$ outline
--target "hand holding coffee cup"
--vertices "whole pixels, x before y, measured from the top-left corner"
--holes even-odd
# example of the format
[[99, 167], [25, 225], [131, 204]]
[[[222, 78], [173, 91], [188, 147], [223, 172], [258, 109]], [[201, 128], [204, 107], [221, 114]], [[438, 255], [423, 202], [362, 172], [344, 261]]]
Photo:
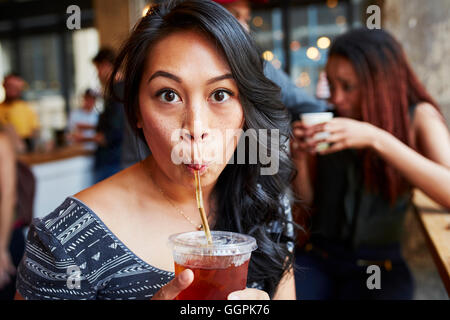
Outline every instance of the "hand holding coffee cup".
[[[305, 132], [306, 143], [310, 144], [322, 140], [326, 139], [330, 136], [330, 132], [323, 131], [323, 127], [317, 127], [317, 125], [326, 123], [330, 121], [333, 117], [333, 112], [320, 112], [318, 113], [306, 113], [301, 115], [301, 119], [303, 126], [307, 129]], [[328, 149], [330, 145], [326, 142], [320, 142], [315, 147], [315, 151], [319, 152]], [[321, 131], [317, 132], [317, 129]]]

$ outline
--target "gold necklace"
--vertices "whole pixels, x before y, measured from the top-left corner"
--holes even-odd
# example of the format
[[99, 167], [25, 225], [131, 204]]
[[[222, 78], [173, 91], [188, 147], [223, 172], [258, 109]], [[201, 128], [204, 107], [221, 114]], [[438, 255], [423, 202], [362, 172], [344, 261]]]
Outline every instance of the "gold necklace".
[[174, 204], [171, 200], [164, 192], [159, 186], [153, 178], [152, 179], [155, 185], [159, 191], [163, 196], [178, 212], [180, 214], [192, 225], [199, 231], [203, 230], [203, 226], [201, 223], [199, 224], [194, 223], [183, 211], [183, 210]]

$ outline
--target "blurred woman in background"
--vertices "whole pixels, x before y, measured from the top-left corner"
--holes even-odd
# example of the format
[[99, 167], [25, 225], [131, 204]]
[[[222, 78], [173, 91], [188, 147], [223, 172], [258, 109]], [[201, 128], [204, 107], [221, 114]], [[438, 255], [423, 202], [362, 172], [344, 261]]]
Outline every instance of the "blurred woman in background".
[[[413, 292], [412, 276], [401, 254], [400, 241], [405, 215], [411, 203], [413, 186], [418, 188], [440, 204], [450, 208], [450, 136], [443, 117], [437, 105], [414, 74], [399, 43], [385, 31], [360, 29], [351, 31], [337, 38], [330, 49], [326, 70], [331, 94], [330, 102], [334, 104], [336, 117], [328, 123], [307, 127], [299, 121], [294, 124], [294, 140], [291, 145], [292, 154], [299, 172], [294, 184], [297, 193], [313, 210], [311, 219], [309, 243], [297, 254], [296, 263], [306, 269], [296, 275], [297, 298], [301, 299], [358, 298], [411, 299]], [[367, 268], [371, 265], [378, 265], [381, 269], [381, 290], [369, 290], [367, 286]], [[317, 141], [312, 139], [315, 134], [323, 131], [329, 132], [328, 138]], [[325, 142], [331, 144], [328, 149], [317, 152], [316, 145]]]

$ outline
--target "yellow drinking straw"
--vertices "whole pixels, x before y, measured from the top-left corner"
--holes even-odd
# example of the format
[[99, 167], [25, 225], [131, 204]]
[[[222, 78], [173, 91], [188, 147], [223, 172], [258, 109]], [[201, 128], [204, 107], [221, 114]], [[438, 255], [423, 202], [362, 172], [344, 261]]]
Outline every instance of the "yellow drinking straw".
[[206, 214], [204, 209], [203, 202], [199, 171], [195, 170], [194, 172], [195, 180], [196, 198], [202, 222], [203, 228], [204, 231], [207, 239], [208, 245], [212, 245], [212, 239]]

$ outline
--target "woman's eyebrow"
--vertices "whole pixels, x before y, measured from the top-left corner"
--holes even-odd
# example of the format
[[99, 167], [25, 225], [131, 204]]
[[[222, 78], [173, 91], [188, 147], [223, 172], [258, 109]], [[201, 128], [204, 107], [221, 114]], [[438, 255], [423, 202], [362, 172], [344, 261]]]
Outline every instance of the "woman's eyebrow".
[[[149, 78], [148, 83], [152, 81], [154, 79], [158, 77], [165, 77], [173, 80], [179, 83], [183, 83], [182, 82], [181, 78], [171, 73], [164, 71], [158, 70], [160, 71], [157, 71]], [[228, 79], [234, 79], [234, 78], [231, 73], [228, 73], [217, 77], [215, 77], [207, 81], [207, 84], [209, 84], [223, 80]]]
[[165, 77], [173, 80], [179, 83], [183, 82], [182, 81], [179, 77], [175, 75], [165, 71], [157, 71], [149, 78], [148, 83], [152, 81], [154, 79], [158, 77]]
[[234, 79], [234, 78], [231, 73], [228, 73], [217, 77], [215, 77], [207, 81], [207, 84], [212, 84], [212, 83], [227, 79]]

